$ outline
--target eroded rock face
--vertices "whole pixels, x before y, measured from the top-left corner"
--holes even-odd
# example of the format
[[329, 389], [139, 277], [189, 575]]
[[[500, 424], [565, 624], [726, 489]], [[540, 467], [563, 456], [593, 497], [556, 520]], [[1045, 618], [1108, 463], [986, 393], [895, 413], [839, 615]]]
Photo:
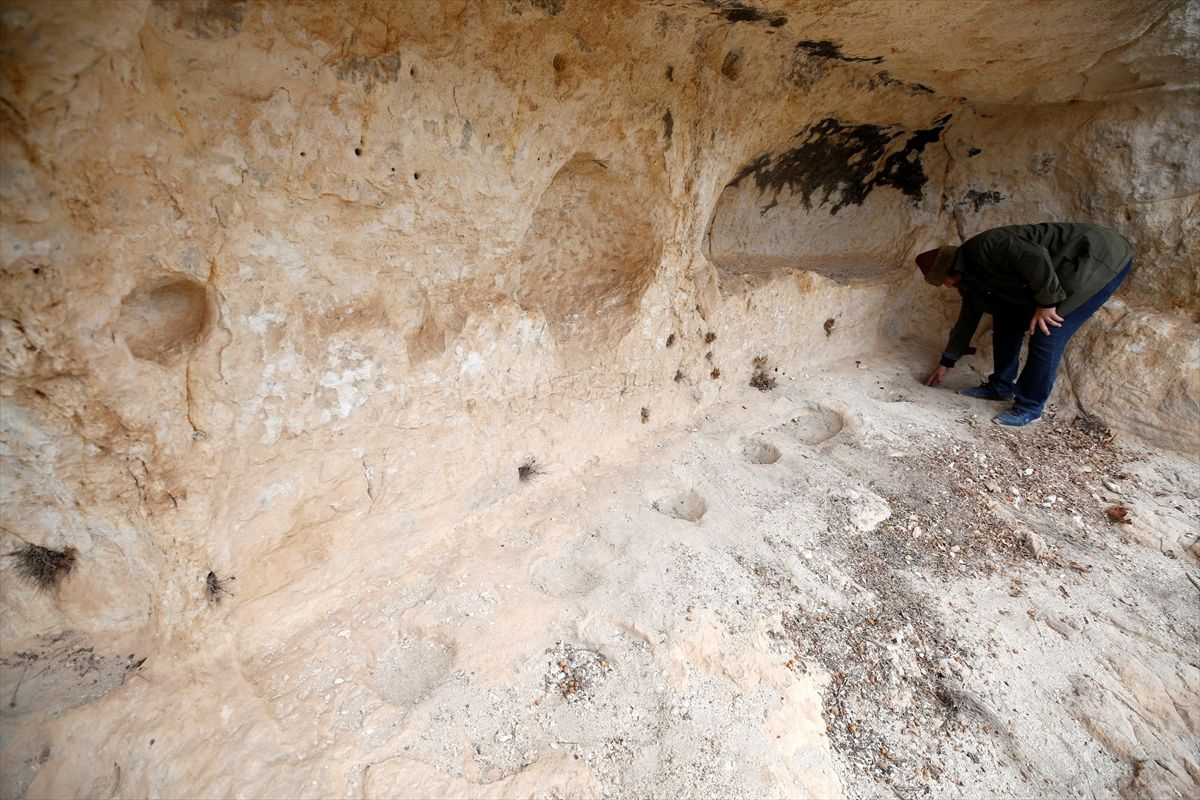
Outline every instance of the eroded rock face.
[[[1116, 422], [1117, 428], [1145, 440], [1161, 442], [1184, 452], [1197, 444], [1196, 420], [1200, 417], [1200, 341], [1188, 334], [1189, 322], [1173, 315], [1130, 309], [1120, 302], [1105, 307], [1093, 322], [1093, 327], [1071, 353], [1068, 366], [1074, 379], [1074, 388], [1081, 406], [1086, 409], [1094, 403]], [[1141, 378], [1146, 373], [1158, 374], [1161, 378], [1152, 382]]]
[[556, 346], [571, 352], [571, 363], [585, 365], [602, 354], [606, 342], [620, 341], [633, 325], [641, 296], [653, 278], [662, 250], [652, 225], [654, 201], [666, 199], [664, 193], [644, 193], [654, 183], [642, 164], [616, 173], [609, 163], [584, 155], [577, 155], [556, 173], [540, 199], [521, 243], [516, 272], [498, 287], [515, 294], [523, 311], [545, 317]]
[[[784, 380], [915, 336], [936, 356], [949, 312], [910, 266], [914, 252], [1000, 224], [1077, 217], [1111, 225], [1134, 240], [1140, 253], [1118, 317], [1097, 318], [1067, 359], [1082, 406], [1118, 428], [1165, 449], [1195, 449], [1178, 431], [1195, 422], [1198, 253], [1198, 4], [1194, 2], [949, 4], [858, 0], [820, 6], [788, 0], [589, 3], [578, 0], [367, 2], [355, 5], [234, 2], [8, 3], [0, 13], [0, 489], [4, 553], [23, 542], [77, 550], [79, 567], [56, 594], [2, 582], [0, 633], [5, 658], [69, 630], [110, 667], [150, 651], [184, 655], [148, 703], [201, 684], [223, 669], [241, 672], [228, 703], [270, 710], [237, 722], [238, 749], [289, 750], [267, 718], [294, 721], [322, 713], [335, 684], [292, 669], [303, 654], [337, 649], [339, 615], [386, 630], [351, 658], [364, 684], [406, 663], [389, 649], [421, 592], [383, 607], [354, 585], [352, 552], [379, 565], [413, 550], [433, 560], [398, 563], [378, 580], [430, 587], [461, 579], [428, 566], [448, 550], [469, 549], [481, 516], [514, 503], [512, 464], [532, 453], [559, 475], [582, 474], [668, 426], [689, 426], [745, 388], [759, 358]], [[323, 771], [319, 784], [231, 786], [212, 769], [200, 787], [184, 772], [101, 765], [94, 774], [42, 771], [34, 793], [343, 793], [362, 784]], [[554, 550], [561, 532], [509, 525], [493, 535], [533, 559], [540, 604], [573, 602], [598, 590], [614, 557], [599, 540], [569, 558]], [[429, 678], [415, 687], [355, 695], [355, 714], [377, 722], [359, 744], [370, 749], [427, 691], [462, 680], [489, 656], [430, 632]], [[125, 693], [113, 666], [83, 712], [105, 716], [91, 743], [127, 749]], [[801, 448], [840, 446], [843, 418], [812, 403], [789, 410]], [[680, 536], [713, 529], [716, 504], [679, 487]], [[822, 761], [807, 772], [788, 757], [771, 766], [775, 786], [837, 787]], [[308, 618], [304, 590], [340, 582], [354, 599], [318, 622]], [[45, 722], [53, 703], [21, 705], [22, 746], [65, 734]], [[396, 753], [372, 766], [366, 791], [386, 795], [412, 764]], [[5, 795], [25, 791], [39, 767], [40, 745], [4, 775]], [[523, 788], [522, 752], [478, 773]], [[490, 606], [482, 597], [437, 600], [461, 620]], [[205, 575], [233, 575], [228, 603], [207, 601]], [[161, 744], [144, 766], [190, 749], [181, 737]], [[769, 444], [743, 456], [774, 465], [782, 451]], [[579, 774], [569, 785], [592, 792], [595, 776]]]

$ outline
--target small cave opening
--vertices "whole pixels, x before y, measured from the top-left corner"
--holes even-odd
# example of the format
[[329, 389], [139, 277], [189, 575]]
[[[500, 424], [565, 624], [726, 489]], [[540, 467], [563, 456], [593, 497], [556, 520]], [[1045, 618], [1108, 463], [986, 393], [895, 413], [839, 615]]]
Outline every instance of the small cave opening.
[[902, 126], [846, 122], [830, 116], [806, 127], [785, 142], [758, 155], [743, 164], [721, 192], [711, 217], [706, 238], [710, 257], [722, 273], [766, 276], [789, 270], [816, 272], [842, 283], [886, 277], [905, 265], [911, 231], [920, 224], [928, 177], [924, 163], [926, 146], [938, 140], [951, 119], [947, 116], [935, 120], [928, 128], [909, 130]]

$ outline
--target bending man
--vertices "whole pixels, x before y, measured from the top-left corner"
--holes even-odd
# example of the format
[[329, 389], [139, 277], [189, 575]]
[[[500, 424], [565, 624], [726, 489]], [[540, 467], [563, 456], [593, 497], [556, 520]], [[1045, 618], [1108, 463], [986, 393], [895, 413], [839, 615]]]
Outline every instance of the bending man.
[[[957, 289], [962, 298], [961, 310], [939, 364], [925, 381], [928, 386], [938, 386], [946, 373], [961, 356], [975, 351], [969, 346], [984, 312], [993, 315], [994, 371], [984, 385], [961, 390], [960, 394], [981, 399], [1014, 402], [1012, 408], [995, 416], [995, 423], [1019, 427], [1039, 420], [1070, 336], [1112, 295], [1131, 270], [1133, 247], [1124, 237], [1100, 226], [1078, 223], [1045, 223], [992, 228], [966, 240], [961, 247], [945, 246], [919, 254], [916, 261], [929, 284]], [[1031, 335], [1025, 367], [1017, 375], [1025, 333]]]

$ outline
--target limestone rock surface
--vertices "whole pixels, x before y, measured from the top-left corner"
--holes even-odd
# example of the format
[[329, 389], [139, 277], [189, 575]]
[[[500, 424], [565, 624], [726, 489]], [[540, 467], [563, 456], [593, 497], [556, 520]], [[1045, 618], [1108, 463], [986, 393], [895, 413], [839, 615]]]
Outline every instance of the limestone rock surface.
[[[908, 508], [872, 489], [894, 473], [917, 480], [966, 463], [976, 414], [915, 380], [936, 361], [954, 304], [916, 276], [913, 254], [999, 224], [1073, 218], [1109, 224], [1136, 243], [1137, 263], [1117, 302], [1078, 336], [1056, 402], [1064, 419], [1078, 406], [1153, 451], [1132, 534], [1116, 536], [1082, 490], [1050, 545], [1084, 548], [1066, 534], [1104, 538], [1092, 551], [1192, 591], [1195, 469], [1161, 465], [1197, 455], [1200, 213], [1200, 3], [1195, 0], [891, 0], [361, 0], [310, 4], [214, 0], [8, 2], [0, 10], [0, 589], [0, 795], [10, 797], [204, 796], [391, 797], [410, 788], [446, 796], [575, 795], [863, 796], [885, 777], [952, 790], [974, 768], [948, 738], [928, 742], [945, 757], [936, 776], [914, 753], [883, 754], [920, 711], [956, 732], [965, 707], [936, 700], [931, 657], [986, 660], [990, 642], [933, 636], [922, 618], [960, 624], [941, 598], [962, 590], [960, 572], [919, 573], [931, 597], [853, 561], [891, 521], [933, 553], [878, 551], [918, 572], [960, 545], [915, 535]], [[1183, 793], [1195, 774], [1196, 716], [1166, 713], [1196, 700], [1195, 668], [1178, 662], [1196, 627], [1148, 591], [1133, 634], [1114, 626], [1092, 652], [1054, 641], [1073, 669], [1022, 695], [1031, 713], [1003, 727], [1060, 743], [1021, 767], [1020, 749], [973, 728], [970, 752], [1003, 761], [990, 792]], [[855, 739], [833, 734], [846, 678], [828, 647], [800, 656], [797, 629], [844, 633], [890, 614], [880, 703], [897, 713]], [[975, 617], [988, 611], [1020, 645], [986, 680], [1013, 680], [1046, 625], [1001, 617], [991, 582], [969, 583]], [[74, 551], [74, 569], [53, 588], [22, 581], [13, 565], [26, 545]], [[1035, 509], [938, 473], [992, 516], [962, 523], [999, 531]], [[1105, 734], [1102, 709], [1115, 696], [1149, 710], [1143, 726]], [[1047, 582], [1040, 604], [1062, 603], [1064, 639], [1087, 611]], [[1083, 716], [1035, 720], [1077, 681]], [[1086, 593], [1086, 573], [1073, 571], [1062, 592]], [[953, 378], [966, 386], [985, 365], [975, 359]], [[1105, 660], [1101, 656], [1132, 647], [1137, 664]]]

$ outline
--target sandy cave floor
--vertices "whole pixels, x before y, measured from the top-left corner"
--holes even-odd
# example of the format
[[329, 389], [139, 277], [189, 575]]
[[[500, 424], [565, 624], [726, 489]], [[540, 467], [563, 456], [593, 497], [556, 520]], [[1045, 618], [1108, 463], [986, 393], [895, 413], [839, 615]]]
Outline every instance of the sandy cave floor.
[[[549, 453], [529, 481], [498, 482], [464, 521], [430, 541], [402, 545], [386, 521], [364, 521], [355, 549], [334, 548], [306, 574], [325, 578], [251, 598], [237, 594], [217, 607], [205, 650], [155, 664], [102, 700], [101, 751], [100, 792], [236, 796], [973, 797], [1194, 796], [1200, 781], [1200, 583], [1197, 555], [1200, 485], [1195, 466], [1124, 444], [1070, 410], [1018, 432], [990, 424], [998, 406], [953, 394], [979, 377], [968, 367], [952, 373], [948, 389], [930, 390], [915, 380], [928, 354], [900, 349], [778, 379], [775, 390], [736, 392], [697, 429], [655, 431], [648, 443], [581, 476], [557, 467]], [[7, 778], [38, 796], [59, 787], [31, 759]], [[174, 722], [180, 700], [224, 732], [217, 738]], [[97, 746], [68, 736], [54, 753]], [[1129, 509], [1127, 524], [1105, 515], [1115, 505]], [[60, 717], [63, 732], [86, 705]], [[49, 753], [30, 733], [30, 753]]]

